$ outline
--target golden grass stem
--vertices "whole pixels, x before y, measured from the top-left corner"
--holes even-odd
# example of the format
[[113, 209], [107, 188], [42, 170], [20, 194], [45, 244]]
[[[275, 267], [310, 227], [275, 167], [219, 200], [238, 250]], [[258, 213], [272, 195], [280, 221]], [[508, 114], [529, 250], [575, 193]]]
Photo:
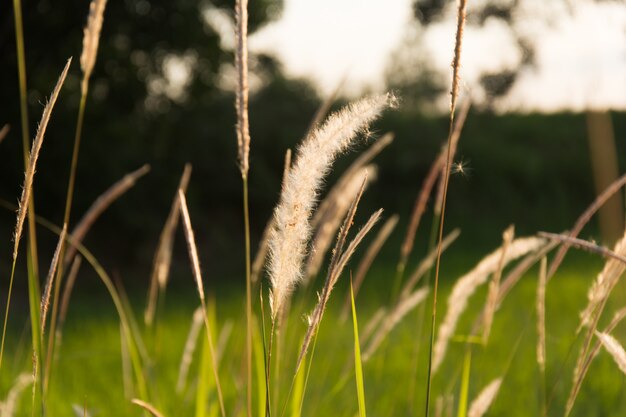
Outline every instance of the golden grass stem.
[[139, 406], [140, 407], [149, 412], [152, 416], [157, 417], [163, 417], [165, 416], [152, 405], [151, 404], [136, 398], [131, 400], [132, 403]]
[[59, 263], [59, 257], [62, 244], [66, 237], [67, 231], [67, 224], [64, 224], [58, 243], [53, 256], [45, 284], [40, 307], [40, 318], [41, 324], [40, 323], [41, 330], [40, 335], [43, 340], [48, 309], [50, 301], [52, 287], [57, 267]]
[[[159, 292], [164, 292], [168, 281], [171, 263], [174, 240], [174, 236], [179, 222], [180, 212], [180, 202], [177, 191], [172, 203], [171, 208], [160, 235], [159, 242], [154, 258], [147, 303], [144, 313], [144, 322], [148, 327], [152, 326], [156, 312], [157, 301], [159, 296]], [[181, 177], [178, 188], [186, 192], [190, 178], [191, 172], [191, 164], [186, 164]]]
[[10, 126], [8, 124], [4, 124], [2, 128], [0, 128], [0, 143], [2, 143], [5, 138], [8, 134], [10, 130]]
[[[368, 248], [357, 268], [352, 289], [355, 299], [361, 286], [373, 262], [384, 244], [394, 229], [397, 224], [399, 219], [399, 215], [393, 215], [385, 222]], [[350, 294], [347, 294], [340, 317], [343, 322], [350, 312], [351, 302]]]
[[445, 212], [449, 179], [451, 160], [451, 153], [452, 145], [451, 140], [454, 122], [454, 113], [458, 91], [461, 52], [463, 35], [463, 31], [465, 20], [466, 0], [459, 0], [457, 18], [457, 27], [453, 65], [453, 72], [451, 94], [450, 117], [450, 133], [448, 139], [444, 181], [443, 196], [441, 203], [441, 214], [439, 226], [438, 239], [437, 257], [435, 269], [435, 280], [434, 285], [431, 324], [429, 355], [425, 407], [425, 416], [428, 417], [429, 413], [431, 392], [433, 356], [433, 350], [435, 339], [436, 314], [441, 255], [442, 251], [443, 232], [445, 220]]
[[486, 345], [488, 341], [494, 317], [497, 307], [498, 296], [500, 288], [500, 283], [506, 255], [508, 249], [514, 236], [514, 227], [512, 224], [504, 231], [502, 249], [498, 266], [489, 285], [489, 289], [483, 317], [483, 330], [482, 339], [483, 345]]
[[237, 128], [238, 156], [243, 185], [243, 207], [245, 243], [246, 291], [246, 390], [247, 417], [252, 417], [252, 309], [251, 286], [251, 255], [249, 209], [248, 192], [248, 182], [250, 139], [248, 111], [248, 97], [249, 93], [248, 80], [248, 49], [247, 45], [248, 23], [248, 0], [235, 0], [236, 37], [235, 65], [237, 72], [236, 107], [237, 117]]
[[[567, 234], [572, 238], [576, 238], [594, 214], [617, 192], [626, 184], [626, 174], [616, 180], [607, 187], [578, 218], [570, 232]], [[567, 242], [564, 242], [554, 257], [549, 267], [547, 279], [550, 280], [562, 262], [570, 246]]]
[[[71, 63], [71, 57], [67, 62], [44, 110], [42, 116], [36, 136], [31, 149], [25, 174], [25, 178], [19, 205], [17, 216], [17, 222], [14, 237], [14, 242], [12, 268], [7, 299], [2, 338], [0, 349], [0, 369], [1, 369], [4, 350], [4, 345], [9, 314], [12, 289], [19, 245], [24, 223], [30, 204], [32, 189], [38, 156], [42, 146], [44, 137], [51, 114], [52, 110], [57, 99]], [[30, 323], [37, 328], [33, 330], [33, 334], [37, 334], [37, 338], [39, 338], [37, 329], [41, 326], [38, 319], [35, 323]], [[32, 300], [33, 295], [32, 286], [29, 285], [29, 293]], [[35, 354], [39, 355], [38, 349], [35, 349]]]
[[180, 201], [182, 218], [183, 222], [185, 235], [193, 274], [196, 284], [203, 312], [203, 317], [206, 329], [207, 337], [212, 364], [213, 372], [215, 380], [219, 403], [222, 417], [226, 416], [221, 385], [218, 372], [216, 357], [211, 330], [208, 318], [203, 283], [198, 254], [188, 209], [185, 196], [182, 190], [179, 189], [178, 196]]

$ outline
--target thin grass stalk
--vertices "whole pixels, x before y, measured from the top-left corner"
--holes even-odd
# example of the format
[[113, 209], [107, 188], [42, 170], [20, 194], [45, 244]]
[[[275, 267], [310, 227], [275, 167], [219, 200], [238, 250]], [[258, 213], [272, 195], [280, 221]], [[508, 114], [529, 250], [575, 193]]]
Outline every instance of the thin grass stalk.
[[354, 197], [360, 190], [361, 184], [365, 183], [366, 189], [372, 181], [375, 180], [377, 171], [375, 166], [369, 165], [359, 169], [342, 188], [325, 212], [311, 241], [309, 256], [305, 264], [305, 284], [310, 284], [313, 279], [319, 272], [326, 254], [339, 227]]
[[[41, 355], [40, 337], [38, 333], [39, 323], [39, 313], [38, 304], [40, 297], [39, 274], [35, 217], [35, 203], [33, 197], [27, 202], [28, 208], [28, 230], [27, 267], [29, 303], [30, 318], [32, 333], [32, 345], [35, 356], [34, 366], [37, 367], [37, 362]], [[25, 57], [25, 49], [21, 0], [14, 0], [13, 2], [17, 58], [20, 107], [20, 114], [24, 168], [27, 172], [29, 164], [29, 156], [30, 140], [27, 98], [27, 81]], [[5, 336], [15, 268], [15, 260], [12, 267], [2, 339], [0, 350], [0, 370], [2, 367], [2, 362]], [[36, 415], [39, 408], [35, 408], [35, 396], [33, 395], [32, 413]], [[36, 380], [33, 389], [33, 394], [42, 387]]]
[[612, 336], [607, 333], [601, 333], [596, 331], [595, 333], [598, 338], [601, 342], [604, 347], [607, 351], [613, 358], [618, 367], [622, 373], [626, 374], [626, 352], [619, 342]]
[[269, 361], [270, 355], [266, 338], [266, 329], [265, 318], [266, 316], [264, 307], [263, 296], [263, 286], [261, 281], [259, 288], [259, 303], [261, 315], [261, 327], [263, 347], [264, 372], [265, 384], [265, 417], [271, 417], [271, 408], [270, 385], [270, 369], [268, 361]]
[[[356, 270], [353, 289], [355, 299], [365, 278], [373, 262], [376, 258], [378, 254], [397, 224], [399, 219], [399, 215], [393, 215], [386, 221], [366, 251]], [[340, 315], [342, 322], [346, 318], [350, 310], [350, 297], [347, 296]]]
[[[434, 346], [433, 365], [433, 373], [437, 370], [441, 364], [446, 354], [449, 341], [453, 334], [459, 319], [467, 306], [469, 299], [474, 293], [479, 286], [484, 284], [488, 278], [490, 274], [494, 273], [500, 263], [502, 256], [503, 249], [502, 247], [484, 257], [470, 272], [465, 274], [457, 280], [453, 288], [447, 301], [448, 307], [444, 320], [440, 327], [436, 342]], [[527, 237], [525, 238], [519, 238], [511, 242], [505, 256], [504, 265], [516, 259], [540, 248], [544, 246], [544, 239], [533, 237]]]
[[[164, 292], [169, 278], [174, 240], [174, 236], [179, 222], [180, 210], [180, 203], [177, 192], [173, 200], [171, 208], [160, 235], [159, 244], [155, 253], [148, 295], [148, 302], [144, 314], [144, 322], [149, 328], [153, 324], [156, 312], [156, 308], [159, 292]], [[190, 178], [191, 172], [191, 164], [186, 164], [181, 177], [178, 188], [186, 192]]]
[[127, 399], [133, 398], [134, 394], [134, 390], [132, 376], [132, 366], [129, 353], [128, 347], [128, 343], [125, 337], [123, 328], [120, 323], [120, 347], [122, 367], [122, 382], [124, 394]]
[[536, 353], [540, 376], [540, 387], [542, 398], [542, 415], [547, 416], [547, 401], [546, 378], [545, 370], [546, 362], [546, 341], [545, 314], [547, 270], [547, 258], [543, 257], [541, 261], [537, 291], [536, 307], [537, 317], [537, 340]]
[[[594, 214], [617, 192], [626, 184], [626, 173], [609, 185], [592, 203], [579, 217], [568, 235], [572, 238], [576, 238]], [[570, 245], [564, 242], [553, 259], [548, 270], [548, 281], [550, 280], [562, 262], [570, 246]]]
[[[135, 185], [138, 180], [150, 171], [150, 165], [146, 164], [138, 169], [127, 174], [112, 185], [94, 201], [73, 229], [71, 233], [75, 241], [82, 242], [93, 225], [102, 214], [117, 200], [131, 188]], [[64, 270], [71, 262], [76, 252], [76, 247], [70, 246], [65, 248], [65, 255], [63, 263]]]
[[[589, 301], [587, 306], [581, 314], [581, 323], [578, 330], [580, 331], [583, 327], [589, 327], [586, 335], [577, 360], [574, 372], [573, 385], [568, 398], [565, 411], [566, 417], [570, 414], [574, 404], [582, 382], [583, 370], [585, 363], [590, 356], [592, 339], [601, 316], [611, 293], [624, 271], [626, 266], [619, 261], [612, 258], [606, 262], [605, 266], [592, 285], [588, 294]], [[621, 255], [626, 255], [626, 233], [615, 246], [615, 252]]]
[[[75, 241], [71, 235], [67, 233], [66, 238], [67, 243], [77, 247], [79, 253], [90, 265], [106, 288], [112, 300], [124, 329], [129, 345], [129, 352], [140, 396], [144, 399], [148, 397], [147, 387], [140, 356], [134, 341], [141, 339], [139, 333], [134, 333], [122, 301], [113, 282], [110, 277], [102, 266], [91, 252], [81, 244]], [[37, 223], [56, 235], [60, 236], [62, 232], [62, 228], [39, 216], [36, 216]], [[10, 209], [14, 209], [15, 207], [3, 201], [2, 205]], [[40, 326], [36, 326], [33, 332], [38, 334]], [[39, 311], [37, 307], [37, 316]]]
[[[72, 231], [72, 235], [75, 242], [81, 243], [95, 222], [108, 208], [112, 204], [131, 188], [135, 185], [138, 180], [150, 171], [150, 166], [146, 164], [138, 169], [126, 175], [121, 179], [115, 183], [95, 200]], [[63, 270], [69, 265], [76, 253], [76, 247], [71, 245], [68, 248], [63, 241], [61, 248], [61, 253], [65, 252], [64, 260], [59, 267], [57, 282], [55, 285], [55, 296], [53, 299], [48, 345], [44, 375], [44, 391], [49, 391], [50, 378], [55, 355], [54, 352], [56, 343], [57, 331], [56, 332], [58, 318], [57, 311], [59, 299], [60, 285], [58, 282], [63, 276]]]
[[457, 18], [457, 26], [454, 55], [452, 66], [453, 70], [450, 109], [450, 131], [448, 139], [444, 181], [443, 196], [441, 204], [441, 216], [439, 225], [437, 257], [435, 269], [435, 280], [433, 294], [433, 300], [430, 339], [428, 371], [427, 382], [425, 408], [425, 416], [428, 417], [429, 413], [431, 390], [432, 376], [433, 350], [435, 339], [436, 313], [440, 266], [441, 255], [442, 251], [443, 231], [445, 220], [445, 212], [450, 171], [452, 145], [451, 140], [454, 123], [454, 112], [456, 104], [458, 91], [461, 52], [466, 10], [466, 0], [459, 0]]
[[[445, 166], [447, 151], [447, 144], [442, 147], [439, 154], [433, 163], [427, 175], [424, 179], [419, 193], [415, 201], [408, 228], [401, 249], [401, 253], [399, 261], [396, 267], [397, 274], [403, 274], [414, 245], [416, 234], [423, 215], [426, 210], [427, 203], [435, 183], [442, 173]], [[470, 107], [470, 101], [467, 100], [462, 108], [454, 126], [449, 142], [453, 145], [451, 153], [453, 156], [459, 139]], [[440, 207], [435, 204], [435, 211], [439, 211]], [[439, 198], [436, 202], [440, 202]]]
[[[403, 287], [400, 293], [400, 299], [406, 298], [412, 292], [423, 276], [431, 270], [436, 260], [437, 250], [436, 248], [429, 252], [425, 258], [420, 262]], [[460, 235], [460, 229], [456, 228], [443, 239], [442, 246], [442, 252], [448, 249], [456, 240]], [[428, 286], [429, 282], [425, 282], [424, 287]]]
[[189, 255], [192, 266], [192, 271], [195, 279], [203, 313], [203, 317], [206, 329], [213, 371], [217, 390], [221, 413], [222, 417], [226, 416], [221, 386], [217, 368], [216, 356], [213, 342], [211, 334], [211, 330], [208, 318], [203, 284], [198, 254], [193, 231], [185, 197], [183, 191], [179, 189], [178, 194], [180, 202], [182, 218], [184, 226], [184, 230], [188, 248]]
[[45, 284], [40, 305], [40, 335], [43, 343], [47, 314], [49, 306], [52, 287], [57, 267], [59, 263], [60, 250], [67, 233], [67, 224], [64, 224], [60, 237], [51, 262], [50, 267]]
[[201, 328], [203, 324], [203, 314], [200, 308], [197, 308], [193, 315], [192, 321], [185, 344], [179, 367], [178, 377], [177, 379], [176, 390], [178, 394], [182, 394], [186, 385], [187, 377], [197, 343]]
[[146, 402], [136, 398], [131, 400], [132, 403], [139, 406], [140, 407], [149, 412], [152, 416], [157, 417], [164, 417], [164, 415], [154, 407], [154, 406], [147, 402]]
[[350, 208], [347, 213], [338, 235], [336, 243], [332, 253], [332, 256], [325, 284], [314, 311], [308, 318], [309, 324], [296, 365], [296, 369], [295, 373], [297, 373], [303, 358], [307, 350], [312, 338], [315, 334], [325, 307], [324, 300], [327, 301], [334, 284], [333, 280], [335, 279], [334, 272], [339, 259], [342, 255], [343, 248], [349, 231], [352, 225], [360, 199], [364, 190], [365, 182], [364, 180], [361, 189], [354, 198]]
[[62, 332], [68, 312], [69, 302], [78, 274], [82, 261], [82, 257], [79, 255], [75, 257], [69, 272], [62, 296], [60, 306], [58, 323], [55, 338], [55, 344], [57, 347], [61, 345], [62, 341]]
[[[17, 221], [14, 236], [14, 243], [11, 273], [9, 284], [1, 344], [0, 345], [0, 369], [1, 369], [7, 325], [9, 316], [11, 296], [19, 245], [24, 223], [30, 204], [35, 171], [38, 158], [43, 142], [45, 133], [51, 114], [52, 110], [57, 99], [71, 63], [71, 57], [67, 62], [44, 110], [42, 116], [36, 136], [32, 146], [28, 161], [17, 217]], [[39, 320], [39, 306], [38, 285], [30, 282], [36, 280], [32, 267], [29, 271], [29, 302], [37, 304], [31, 304], [31, 323], [33, 339], [33, 348], [35, 356], [35, 366], [37, 366], [37, 362], [41, 356], [40, 353], [41, 347], [39, 341], [40, 337], [39, 332], [40, 321]], [[34, 389], [38, 390], [39, 384], [36, 383]], [[33, 258], [29, 259], [32, 263]]]
[[367, 362], [372, 356], [388, 334], [392, 331], [403, 318], [418, 305], [425, 300], [428, 294], [428, 288], [420, 288], [399, 302], [397, 304], [392, 311], [388, 313], [369, 342], [363, 354], [363, 361]]
[[[596, 357], [600, 350], [602, 345], [599, 339], [595, 345], [590, 351], [585, 361], [581, 367], [580, 371], [576, 379], [572, 390], [574, 399], [575, 399], [579, 391], [583, 381], [594, 358]], [[607, 326], [602, 332], [604, 333], [608, 333], [612, 332], [615, 328], [626, 316], [626, 308], [622, 308], [616, 313], [611, 321]]]
[[506, 253], [514, 236], [514, 226], [511, 225], [504, 231], [502, 248], [500, 260], [489, 286], [489, 290], [484, 312], [482, 341], [483, 345], [487, 344], [491, 330], [496, 309], [497, 309], [497, 302], [500, 286], [500, 284]]
[[[89, 80], [95, 65], [104, 12], [107, 0], [91, 0], [87, 24], [84, 30], [83, 47], [80, 59], [80, 63], [83, 76], [81, 83], [81, 96], [74, 140], [66, 198], [63, 223], [69, 225], [70, 221], [78, 160], [80, 146], [89, 86]], [[44, 376], [44, 394], [48, 389], [49, 380], [52, 370], [50, 364], [54, 349], [54, 337], [56, 333], [57, 311], [65, 264], [61, 262], [58, 268], [52, 303], [51, 321], [46, 366]], [[63, 242], [60, 249], [60, 258], [65, 260], [65, 247]]]
[[238, 79], [236, 94], [237, 126], [238, 156], [243, 185], [243, 205], [245, 244], [246, 292], [246, 358], [247, 416], [252, 417], [252, 310], [251, 287], [251, 252], [248, 193], [248, 182], [250, 137], [248, 115], [248, 50], [247, 43], [248, 21], [248, 0], [236, 0], [235, 7], [236, 31], [235, 29], [236, 41], [235, 66], [237, 71]]
[[600, 255], [605, 258], [612, 258], [626, 264], [626, 256], [621, 255], [607, 248], [585, 240], [571, 237], [566, 235], [543, 232], [538, 232], [538, 235], [562, 243], [566, 243], [575, 248], [581, 249], [586, 251]]
[[7, 124], [6, 124], [1, 128], [0, 129], [0, 144], [1, 144], [8, 134], [10, 130], [10, 126]]
[[[29, 120], [27, 98], [27, 79], [25, 57], [25, 49], [21, 0], [13, 0], [14, 17], [15, 27], [18, 72], [20, 111], [20, 115], [24, 168], [26, 170], [28, 166], [30, 143], [30, 137]], [[35, 221], [35, 205], [34, 198], [31, 198], [28, 204], [28, 218], [29, 244], [27, 252], [28, 281], [29, 293], [32, 292], [31, 315], [31, 324], [34, 325], [38, 322], [37, 313], [37, 304], [33, 302], [39, 299], [40, 294], [39, 283], [39, 268]], [[2, 362], [0, 354], [0, 368]]]

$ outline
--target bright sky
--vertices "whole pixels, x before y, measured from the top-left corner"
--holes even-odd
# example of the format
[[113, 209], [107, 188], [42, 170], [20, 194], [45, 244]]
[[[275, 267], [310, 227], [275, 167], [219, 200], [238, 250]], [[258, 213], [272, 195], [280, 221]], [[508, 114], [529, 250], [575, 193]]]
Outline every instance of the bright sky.
[[[499, 105], [499, 110], [579, 110], [590, 107], [626, 110], [626, 5], [620, 0], [595, 3], [591, 0], [524, 0], [515, 20], [515, 31], [535, 41], [538, 66], [524, 71], [512, 91]], [[416, 32], [412, 18], [412, 0], [286, 0], [282, 18], [260, 30], [250, 40], [250, 50], [260, 52], [271, 52], [280, 58], [289, 74], [311, 78], [325, 94], [333, 90], [347, 76], [343, 92], [348, 95], [358, 95], [370, 90], [378, 91], [384, 89], [384, 74], [393, 51], [410, 42], [411, 34]], [[465, 34], [461, 73], [465, 88], [478, 100], [482, 99], [476, 84], [481, 71], [516, 67], [521, 57], [509, 28], [497, 20], [489, 20], [483, 29], [468, 27]], [[432, 25], [417, 38], [426, 48], [431, 62], [442, 71], [449, 71], [454, 39], [455, 2], [451, 1], [443, 22]], [[485, 0], [475, 0], [469, 5], [475, 5]]]

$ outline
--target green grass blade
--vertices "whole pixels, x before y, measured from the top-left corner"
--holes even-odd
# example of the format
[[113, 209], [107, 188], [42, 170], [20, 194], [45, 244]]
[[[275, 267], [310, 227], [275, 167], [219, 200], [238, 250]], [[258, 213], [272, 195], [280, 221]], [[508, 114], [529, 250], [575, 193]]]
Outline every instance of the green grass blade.
[[465, 353], [463, 365], [463, 370], [461, 383], [461, 387], [459, 397], [459, 403], [458, 408], [457, 417], [466, 417], [468, 404], [468, 398], [469, 384], [471, 364], [471, 348], [468, 346]]
[[260, 333], [257, 326], [253, 326], [254, 335], [252, 341], [253, 345], [254, 361], [256, 372], [257, 394], [257, 413], [258, 417], [264, 417], [266, 404], [265, 391], [266, 391], [265, 384], [264, 348], [263, 343], [263, 337]]
[[301, 367], [295, 376], [291, 400], [291, 417], [300, 417], [301, 413], [300, 404], [302, 403], [304, 391], [304, 375], [305, 377], [304, 367]]
[[362, 365], [359, 341], [358, 325], [353, 291], [352, 282], [351, 280], [350, 290], [351, 292], [351, 299], [352, 313], [354, 336], [355, 373], [359, 412], [359, 417], [366, 417], [365, 398]]

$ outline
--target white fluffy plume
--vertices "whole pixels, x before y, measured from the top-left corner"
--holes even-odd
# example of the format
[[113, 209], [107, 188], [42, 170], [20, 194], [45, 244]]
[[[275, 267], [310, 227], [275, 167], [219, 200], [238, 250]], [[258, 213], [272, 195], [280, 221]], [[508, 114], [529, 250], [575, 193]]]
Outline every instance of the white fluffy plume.
[[307, 243], [310, 237], [310, 217], [317, 199], [318, 192], [324, 178], [338, 154], [347, 149], [353, 142], [358, 133], [365, 131], [370, 123], [377, 118], [384, 109], [395, 102], [395, 98], [389, 94], [365, 98], [349, 105], [340, 111], [330, 116], [326, 122], [307, 137], [298, 150], [295, 162], [284, 182], [284, 186], [279, 203], [275, 210], [275, 224], [269, 239], [270, 256], [268, 269], [272, 288], [270, 306], [273, 319], [294, 287], [302, 279], [302, 262], [306, 252]]

